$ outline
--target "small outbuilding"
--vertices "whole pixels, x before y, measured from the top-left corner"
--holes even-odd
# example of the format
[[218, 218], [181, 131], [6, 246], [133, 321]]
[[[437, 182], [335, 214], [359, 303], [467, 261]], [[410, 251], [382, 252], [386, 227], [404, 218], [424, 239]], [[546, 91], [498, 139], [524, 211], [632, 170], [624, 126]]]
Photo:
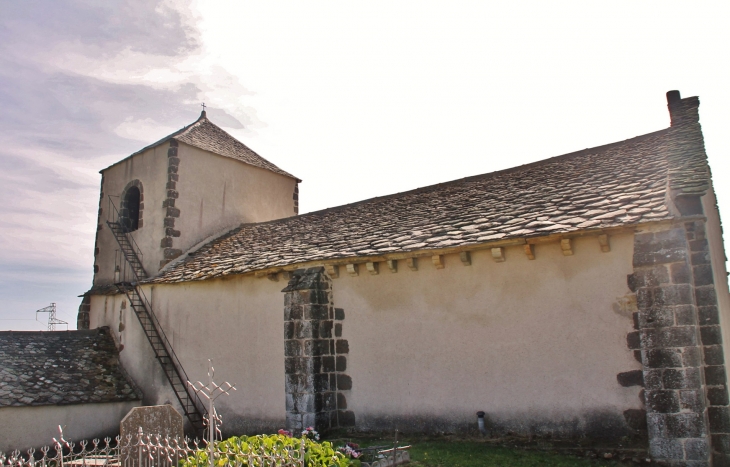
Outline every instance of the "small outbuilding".
[[8, 453], [14, 449], [23, 449], [53, 444], [51, 439], [59, 437], [58, 426], [63, 427], [65, 437], [73, 441], [118, 435], [120, 421], [134, 407], [140, 405], [141, 393], [126, 376], [120, 365], [117, 349], [109, 329], [104, 327], [91, 330], [38, 332], [0, 331], [0, 451]]

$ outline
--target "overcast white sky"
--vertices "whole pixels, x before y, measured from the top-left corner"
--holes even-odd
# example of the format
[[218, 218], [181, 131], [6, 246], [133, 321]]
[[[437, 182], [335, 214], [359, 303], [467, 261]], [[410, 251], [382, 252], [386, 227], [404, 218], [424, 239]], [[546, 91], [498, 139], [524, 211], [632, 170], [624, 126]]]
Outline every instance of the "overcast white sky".
[[651, 132], [669, 126], [664, 92], [675, 89], [701, 98], [700, 115], [723, 218], [730, 220], [730, 162], [730, 86], [728, 58], [730, 2], [598, 2], [370, 1], [366, 2], [111, 0], [103, 2], [76, 0], [0, 1], [0, 305], [0, 329], [44, 329], [32, 312], [54, 301], [59, 303], [59, 317], [75, 325], [78, 298], [91, 284], [100, 169], [198, 118], [202, 100], [209, 106], [208, 117], [270, 161], [304, 180], [300, 188], [300, 209], [305, 212], [514, 166]]

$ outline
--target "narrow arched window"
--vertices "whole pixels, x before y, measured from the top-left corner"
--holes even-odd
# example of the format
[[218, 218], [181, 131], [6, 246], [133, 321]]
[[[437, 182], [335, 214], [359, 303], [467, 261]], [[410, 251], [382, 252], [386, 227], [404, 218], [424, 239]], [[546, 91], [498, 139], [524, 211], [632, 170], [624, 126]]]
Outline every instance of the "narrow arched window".
[[140, 206], [141, 194], [139, 188], [132, 186], [126, 191], [123, 202], [124, 209], [123, 210], [123, 217], [124, 225], [128, 231], [134, 231], [139, 228], [140, 212]]

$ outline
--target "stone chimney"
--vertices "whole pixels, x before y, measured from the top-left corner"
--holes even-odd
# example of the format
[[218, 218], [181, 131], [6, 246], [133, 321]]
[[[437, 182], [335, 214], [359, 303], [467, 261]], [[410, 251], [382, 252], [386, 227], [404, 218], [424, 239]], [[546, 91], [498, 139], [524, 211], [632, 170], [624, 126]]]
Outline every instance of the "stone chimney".
[[674, 127], [682, 124], [693, 123], [699, 123], [699, 118], [698, 110], [699, 104], [699, 100], [697, 97], [693, 97], [682, 99], [679, 90], [671, 90], [666, 93], [667, 101], [671, 122], [671, 126]]

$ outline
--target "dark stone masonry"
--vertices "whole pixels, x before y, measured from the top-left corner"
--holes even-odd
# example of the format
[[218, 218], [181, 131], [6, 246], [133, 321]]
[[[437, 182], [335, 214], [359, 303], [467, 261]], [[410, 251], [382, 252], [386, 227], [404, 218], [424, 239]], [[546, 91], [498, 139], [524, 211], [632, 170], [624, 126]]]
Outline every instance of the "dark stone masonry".
[[295, 185], [293, 196], [294, 208], [294, 214], [299, 214], [299, 183], [298, 181]]
[[353, 384], [352, 379], [346, 374], [349, 343], [342, 336], [342, 326], [345, 315], [344, 310], [333, 308], [331, 279], [326, 275], [323, 267], [295, 270], [285, 290], [285, 307], [284, 314], [286, 391], [286, 427], [295, 433], [313, 425], [317, 431], [325, 431], [331, 428], [355, 426], [355, 414], [347, 409], [347, 396]]
[[178, 142], [173, 139], [170, 143], [168, 150], [168, 164], [166, 190], [166, 198], [163, 200], [162, 207], [165, 211], [165, 217], [163, 222], [164, 232], [164, 237], [161, 239], [160, 246], [163, 250], [163, 258], [160, 262], [160, 269], [168, 263], [182, 254], [182, 250], [173, 248], [174, 238], [180, 237], [181, 232], [175, 229], [176, 218], [180, 218], [180, 209], [174, 206], [179, 195], [177, 188], [179, 177], [178, 171], [180, 162], [178, 155]]
[[100, 187], [99, 206], [97, 220], [97, 228], [95, 234], [94, 257], [94, 262], [93, 271], [95, 276], [99, 271], [99, 267], [97, 263], [98, 256], [100, 252], [99, 245], [99, 234], [103, 227], [103, 223], [102, 219], [104, 214], [103, 209], [103, 203], [105, 195], [104, 190], [104, 174], [101, 175]]
[[[640, 350], [643, 367], [643, 379], [651, 455], [654, 459], [663, 460], [672, 466], [730, 466], [730, 416], [718, 312], [704, 220], [693, 220], [669, 226], [665, 230], [636, 234], [634, 246], [634, 273], [628, 277], [629, 287], [637, 294], [638, 330], [629, 335], [627, 341], [630, 348]], [[624, 380], [637, 380], [636, 376], [624, 376]]]
[[90, 294], [89, 294], [84, 294], [82, 300], [79, 306], [77, 317], [77, 330], [88, 330], [90, 327], [91, 296]]

